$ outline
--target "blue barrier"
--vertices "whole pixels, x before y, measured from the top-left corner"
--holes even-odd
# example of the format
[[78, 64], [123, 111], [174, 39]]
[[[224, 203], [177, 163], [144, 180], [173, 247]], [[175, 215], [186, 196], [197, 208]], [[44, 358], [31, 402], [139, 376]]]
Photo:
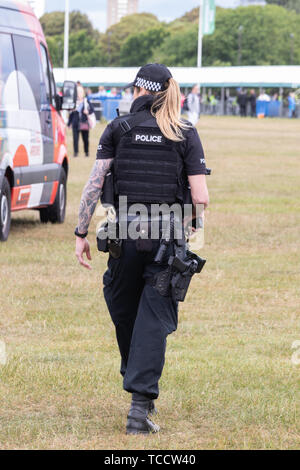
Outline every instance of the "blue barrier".
[[268, 112], [268, 116], [271, 117], [279, 117], [280, 115], [280, 111], [281, 103], [278, 101], [273, 101], [269, 102]]
[[102, 110], [101, 112], [103, 117], [108, 121], [110, 121], [114, 119], [117, 115], [116, 109], [119, 107], [119, 103], [121, 99], [121, 95], [118, 95], [114, 97], [112, 96], [100, 96], [97, 94], [92, 94], [88, 96], [89, 101], [90, 100], [98, 100], [101, 102]]
[[256, 105], [256, 114], [259, 115], [263, 115], [266, 117], [279, 117], [280, 115], [280, 109], [281, 103], [278, 101], [261, 101], [257, 100]]
[[261, 101], [257, 100], [256, 103], [256, 112], [257, 116], [259, 115], [268, 116], [268, 110], [269, 102], [265, 101]]

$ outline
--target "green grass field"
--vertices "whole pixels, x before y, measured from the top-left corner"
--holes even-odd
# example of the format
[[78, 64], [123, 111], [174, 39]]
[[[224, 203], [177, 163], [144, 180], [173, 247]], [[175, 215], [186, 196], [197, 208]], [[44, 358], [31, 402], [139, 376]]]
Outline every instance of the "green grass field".
[[102, 276], [106, 263], [106, 255], [97, 252], [95, 244], [95, 219], [91, 225], [89, 238], [92, 246], [92, 272], [80, 267], [74, 255], [74, 230], [81, 193], [93, 164], [97, 143], [103, 127], [98, 125], [91, 135], [91, 158], [70, 159], [67, 216], [64, 225], [40, 225], [37, 211], [14, 213], [9, 242], [0, 245], [1, 280], [0, 339], [6, 343], [8, 358], [7, 365], [0, 365], [0, 449], [295, 449], [300, 447], [299, 410], [300, 366], [292, 362], [292, 343], [300, 338], [300, 129], [298, 120], [257, 120], [223, 117], [202, 117], [198, 127], [212, 174], [208, 179], [211, 201], [206, 218], [206, 244], [200, 254], [208, 260], [201, 275], [194, 278], [186, 302], [181, 305], [178, 331], [169, 337], [165, 369], [160, 383], [161, 395], [157, 403], [161, 433], [153, 436], [125, 436], [124, 429], [130, 398], [123, 390], [119, 367], [119, 356], [113, 328], [102, 294]]

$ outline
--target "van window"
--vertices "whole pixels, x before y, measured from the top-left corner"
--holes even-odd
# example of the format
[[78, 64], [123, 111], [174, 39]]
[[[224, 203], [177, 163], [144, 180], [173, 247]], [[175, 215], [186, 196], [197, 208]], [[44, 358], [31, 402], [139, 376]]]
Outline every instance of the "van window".
[[[43, 44], [40, 44], [41, 48], [42, 62], [43, 73], [45, 77], [47, 73], [47, 78], [48, 76], [47, 84], [49, 92], [48, 93], [48, 97], [49, 97], [51, 96], [52, 100], [52, 104], [55, 108], [56, 104], [55, 101], [56, 89], [54, 80], [53, 75], [53, 68], [48, 56], [47, 50]], [[48, 84], [50, 80], [50, 90]], [[50, 98], [49, 98], [49, 102], [50, 102]]]
[[51, 92], [52, 98], [52, 104], [55, 108], [56, 104], [55, 98], [56, 94], [56, 87], [54, 78], [53, 69], [50, 61], [49, 61], [50, 79]]
[[18, 79], [20, 103], [20, 108], [27, 110], [40, 110], [41, 104], [41, 87], [42, 85], [39, 71], [41, 66], [36, 45], [34, 39], [28, 37], [13, 35], [17, 70], [22, 73], [18, 75]]
[[[15, 66], [13, 49], [11, 37], [9, 34], [0, 33], [0, 109], [4, 107], [4, 102], [3, 104], [5, 86], [10, 75], [15, 70]], [[13, 97], [15, 102], [15, 97]], [[17, 90], [14, 91], [17, 93]]]
[[[45, 48], [42, 44], [40, 44], [41, 52], [42, 77], [41, 84], [42, 103], [46, 103], [50, 104], [50, 89], [49, 74], [48, 61], [47, 52]], [[44, 92], [43, 94], [43, 90], [44, 88]], [[45, 100], [46, 97], [46, 102]]]

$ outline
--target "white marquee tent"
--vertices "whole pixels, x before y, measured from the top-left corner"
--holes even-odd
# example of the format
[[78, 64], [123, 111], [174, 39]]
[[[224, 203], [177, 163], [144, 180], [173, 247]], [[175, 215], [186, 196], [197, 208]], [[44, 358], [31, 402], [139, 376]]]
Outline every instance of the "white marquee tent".
[[[245, 66], [243, 67], [170, 67], [172, 74], [182, 87], [189, 87], [196, 83], [204, 87], [269, 87], [296, 88], [300, 87], [300, 66]], [[128, 83], [132, 82], [138, 70], [138, 67], [100, 67], [98, 68], [70, 68], [66, 71], [62, 68], [54, 69], [54, 73], [57, 84], [61, 86], [65, 79], [75, 81], [79, 81], [85, 86], [123, 86]]]

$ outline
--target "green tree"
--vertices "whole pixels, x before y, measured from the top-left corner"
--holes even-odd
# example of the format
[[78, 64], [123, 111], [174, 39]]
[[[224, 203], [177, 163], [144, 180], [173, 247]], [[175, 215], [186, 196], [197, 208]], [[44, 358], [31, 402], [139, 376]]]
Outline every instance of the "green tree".
[[105, 65], [104, 60], [104, 56], [100, 44], [97, 44], [96, 40], [84, 30], [82, 30], [70, 34], [69, 55], [69, 67], [92, 67], [101, 66]]
[[[232, 9], [217, 8], [215, 31], [213, 35], [203, 37], [203, 66], [237, 65], [239, 54], [239, 42], [240, 46], [241, 65], [280, 65], [300, 63], [300, 15], [276, 5], [268, 5], [264, 7], [255, 6]], [[169, 25], [170, 35], [166, 38], [161, 47], [157, 47], [152, 55], [154, 59], [171, 66], [195, 66], [197, 58], [198, 26], [198, 19], [196, 13], [197, 8]]]
[[[121, 19], [121, 21], [110, 28], [102, 35], [93, 29], [87, 17], [78, 12], [71, 12], [70, 56], [69, 60], [70, 66], [137, 66], [150, 61], [162, 62], [170, 66], [195, 66], [197, 58], [198, 18], [199, 9], [195, 8], [169, 24], [160, 23], [154, 15], [145, 13], [130, 15]], [[217, 8], [215, 33], [203, 38], [203, 66], [237, 65], [240, 50], [241, 65], [279, 65], [300, 63], [300, 15], [279, 5], [268, 5], [264, 7], [254, 6], [232, 9]], [[63, 12], [55, 12], [44, 15], [42, 23], [45, 29], [49, 48], [54, 66], [63, 66]], [[292, 0], [286, 0], [285, 5], [292, 4]]]
[[197, 23], [198, 25], [199, 19], [199, 7], [196, 7], [191, 10], [180, 17], [176, 19], [170, 23], [169, 24], [170, 27], [176, 29], [181, 26], [185, 26], [188, 24]]
[[[203, 42], [203, 53], [204, 65], [213, 65], [216, 60], [234, 65], [238, 65], [239, 34], [240, 34], [241, 60], [241, 65], [283, 65], [291, 63], [292, 56], [294, 56], [294, 63], [299, 63], [300, 59], [300, 16], [281, 7], [273, 5], [269, 5], [264, 7], [254, 6], [246, 8], [228, 9], [217, 9], [215, 34], [209, 36], [205, 36]], [[241, 25], [243, 30], [238, 31]], [[294, 33], [294, 37], [290, 36]]]
[[[76, 67], [102, 66], [106, 64], [106, 60], [101, 46], [101, 34], [96, 30], [94, 30], [92, 25], [87, 16], [78, 11], [71, 11], [70, 16], [69, 57], [69, 66]], [[64, 35], [64, 12], [53, 12], [47, 13], [40, 20], [46, 37], [49, 50], [52, 61], [54, 67], [63, 67]]]
[[162, 45], [156, 48], [153, 53], [153, 60], [163, 63], [169, 66], [195, 66], [197, 58], [197, 48], [198, 28], [198, 24], [191, 24], [179, 29], [171, 30], [170, 35], [165, 40]]
[[[105, 58], [100, 44], [90, 35], [85, 30], [81, 30], [70, 34], [69, 41], [69, 67], [88, 67], [105, 66]], [[64, 39], [63, 35], [58, 35], [56, 36], [50, 36], [47, 38], [47, 42], [52, 62], [54, 67], [63, 67]]]
[[287, 8], [287, 9], [297, 11], [295, 12], [300, 13], [300, 1], [298, 0], [267, 0], [265, 1], [269, 4], [274, 4]]
[[158, 26], [160, 27], [151, 28], [139, 34], [131, 34], [125, 41], [121, 49], [120, 60], [121, 66], [139, 66], [148, 62], [151, 60], [153, 50], [161, 44], [162, 44], [164, 40], [170, 33], [162, 26]]
[[[65, 17], [64, 12], [59, 11], [55, 11], [50, 13], [46, 13], [40, 18], [40, 22], [42, 26], [45, 36], [55, 36], [64, 33], [64, 19]], [[70, 32], [76, 32], [82, 30], [86, 30], [90, 34], [94, 34], [94, 30], [92, 25], [87, 15], [82, 13], [79, 11], [71, 11], [70, 14]]]
[[62, 34], [63, 34], [64, 28], [64, 14], [63, 12], [55, 11], [56, 12], [46, 13], [40, 18], [40, 22], [44, 32], [45, 36], [49, 37], [50, 36], [56, 36]]
[[102, 50], [105, 51], [106, 59], [106, 65], [119, 66], [122, 46], [126, 40], [132, 33], [136, 34], [141, 33], [151, 28], [159, 27], [161, 24], [157, 18], [154, 15], [146, 13], [142, 13], [140, 14], [135, 14], [126, 16], [121, 18], [120, 22], [110, 27], [102, 37], [100, 43], [101, 41]]
[[63, 66], [64, 44], [64, 40], [63, 35], [54, 35], [56, 36], [52, 36], [46, 37], [47, 41], [48, 48], [53, 66], [54, 67], [61, 67]]

